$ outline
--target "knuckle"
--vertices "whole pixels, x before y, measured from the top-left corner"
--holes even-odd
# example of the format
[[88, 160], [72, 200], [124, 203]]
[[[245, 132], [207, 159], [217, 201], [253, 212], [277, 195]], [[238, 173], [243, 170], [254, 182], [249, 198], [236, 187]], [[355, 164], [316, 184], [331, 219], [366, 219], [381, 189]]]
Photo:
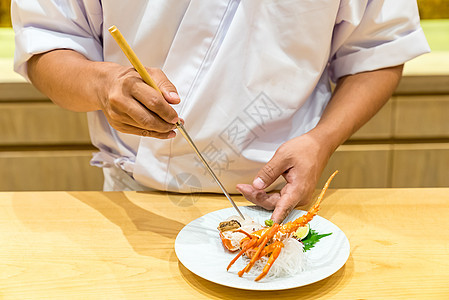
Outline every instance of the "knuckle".
[[118, 93], [114, 90], [108, 95], [107, 100], [107, 105], [105, 106], [113, 107], [117, 105], [120, 101], [120, 97], [119, 93]]
[[114, 77], [116, 81], [120, 82], [124, 81], [122, 80], [127, 77], [132, 75], [135, 71], [134, 68], [130, 67], [121, 67], [115, 77]]
[[163, 74], [163, 71], [159, 68], [153, 67], [149, 67], [151, 68], [147, 68], [150, 74], [155, 75]]
[[301, 204], [307, 204], [313, 192], [313, 188], [311, 188], [305, 185], [301, 185], [297, 188], [296, 192], [296, 196], [297, 195], [292, 203], [294, 205], [293, 208]]
[[111, 110], [108, 112], [109, 118], [110, 118], [112, 122], [116, 123], [121, 119], [121, 115], [116, 111], [115, 110]]
[[276, 154], [284, 154], [286, 152], [286, 148], [285, 144], [281, 144], [276, 151]]
[[288, 215], [296, 206], [299, 200], [299, 199], [295, 197], [294, 199], [286, 204], [285, 210]]
[[136, 87], [135, 88], [136, 82], [136, 78], [133, 76], [127, 75], [129, 76], [124, 76], [122, 80], [122, 86], [126, 89], [130, 91], [133, 91]]
[[270, 164], [266, 164], [262, 169], [262, 174], [269, 178], [274, 178], [276, 174], [274, 169]]
[[156, 111], [160, 110], [162, 104], [160, 100], [159, 95], [152, 95], [148, 97], [148, 103], [150, 107], [147, 107], [150, 109]]
[[142, 117], [140, 121], [141, 124], [144, 128], [153, 130], [155, 129], [154, 122], [153, 118], [149, 117]]
[[122, 111], [127, 109], [126, 100], [126, 99], [123, 94], [119, 91], [115, 90], [110, 93], [110, 94], [107, 99], [107, 103], [105, 105], [109, 110], [114, 111]]
[[128, 103], [129, 104], [124, 103], [123, 105], [122, 103], [122, 107], [121, 111], [128, 116], [132, 117], [132, 116], [136, 114], [136, 111], [134, 107]]
[[159, 84], [159, 88], [162, 90], [174, 90], [174, 88], [172, 84], [167, 80], [162, 80]]
[[141, 135], [145, 137], [150, 137], [151, 136], [151, 132], [148, 130], [142, 130]]
[[292, 202], [288, 202], [290, 203], [284, 203], [284, 206], [280, 207], [283, 220], [284, 219], [285, 219], [296, 206], [296, 203]]
[[273, 203], [269, 202], [269, 203], [264, 204], [263, 208], [267, 209], [268, 210], [274, 210], [276, 207], [275, 203]]
[[306, 184], [302, 183], [297, 186], [295, 190], [296, 190], [296, 193], [294, 194], [298, 195], [298, 198], [303, 197], [304, 193], [305, 194], [307, 190]]
[[152, 96], [150, 102], [149, 100], [150, 105], [149, 109], [159, 116], [162, 119], [167, 121], [174, 118], [177, 115], [173, 115], [174, 110], [173, 110], [166, 106], [169, 104], [166, 104], [165, 100], [160, 100], [162, 99], [158, 96]]
[[132, 73], [136, 72], [134, 68], [132, 67], [123, 67], [122, 71], [120, 75], [122, 77], [123, 77], [131, 73]]
[[283, 220], [288, 217], [288, 216], [292, 210], [285, 210], [282, 214], [282, 218]]
[[292, 153], [288, 147], [284, 144], [283, 144], [277, 149], [276, 154], [278, 156], [280, 156], [284, 159], [282, 160], [287, 160], [289, 161], [292, 157]]

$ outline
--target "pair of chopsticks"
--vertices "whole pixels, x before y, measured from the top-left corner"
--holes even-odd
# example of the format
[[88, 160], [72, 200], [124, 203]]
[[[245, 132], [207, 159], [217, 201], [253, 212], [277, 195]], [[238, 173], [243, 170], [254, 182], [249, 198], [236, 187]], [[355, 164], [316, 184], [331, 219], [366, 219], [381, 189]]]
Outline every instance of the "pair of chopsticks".
[[[151, 77], [146, 69], [140, 61], [135, 53], [126, 41], [122, 34], [115, 25], [109, 28], [108, 30], [136, 70], [147, 84], [162, 94], [162, 93], [154, 81]], [[231, 203], [236, 210], [243, 219], [245, 218], [238, 208], [233, 200], [211, 168], [198, 149], [193, 141], [188, 134], [183, 125], [179, 120], [176, 124], [177, 128], [187, 141], [193, 149], [211, 175], [226, 197]]]

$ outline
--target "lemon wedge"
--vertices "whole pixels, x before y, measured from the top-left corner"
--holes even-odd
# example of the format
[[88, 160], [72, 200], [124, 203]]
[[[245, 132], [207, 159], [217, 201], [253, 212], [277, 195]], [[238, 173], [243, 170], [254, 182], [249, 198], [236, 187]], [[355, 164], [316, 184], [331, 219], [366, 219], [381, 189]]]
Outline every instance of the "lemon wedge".
[[306, 226], [300, 227], [299, 227], [293, 235], [298, 239], [301, 240], [305, 238], [308, 235], [310, 228], [309, 224], [304, 225]]

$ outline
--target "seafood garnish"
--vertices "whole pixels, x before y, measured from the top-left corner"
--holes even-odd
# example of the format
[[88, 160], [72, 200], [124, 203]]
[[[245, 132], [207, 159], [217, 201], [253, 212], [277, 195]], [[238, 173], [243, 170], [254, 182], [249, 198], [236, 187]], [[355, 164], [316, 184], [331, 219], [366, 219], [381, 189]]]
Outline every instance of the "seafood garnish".
[[[267, 260], [262, 271], [254, 280], [258, 281], [265, 277], [284, 247], [284, 242], [292, 237], [297, 229], [304, 226], [309, 223], [318, 212], [325, 193], [329, 187], [330, 183], [338, 171], [335, 171], [329, 178], [323, 188], [315, 203], [307, 213], [293, 221], [288, 222], [284, 224], [279, 224], [275, 223], [270, 227], [264, 227], [260, 225], [261, 229], [256, 229], [256, 226], [253, 226], [254, 230], [245, 231], [243, 223], [240, 228], [234, 229], [220, 233], [223, 244], [228, 250], [233, 251], [241, 250], [228, 265], [227, 270], [244, 254], [250, 259], [249, 263], [237, 274], [242, 277], [244, 273], [248, 273], [258, 260], [264, 259]], [[234, 238], [238, 233], [240, 239]]]
[[[239, 216], [231, 216], [226, 220], [220, 223], [218, 227], [220, 236], [222, 243], [226, 249], [232, 252], [240, 250], [240, 243], [243, 238], [247, 237], [250, 233], [254, 232], [263, 228], [263, 226], [254, 221], [250, 216], [244, 214], [245, 220]], [[221, 226], [225, 228], [225, 230], [220, 230]], [[228, 222], [230, 222], [235, 225], [230, 225]], [[239, 224], [238, 228], [235, 224]], [[230, 228], [235, 226], [237, 228]]]
[[216, 228], [221, 232], [228, 231], [230, 230], [237, 229], [241, 227], [240, 223], [236, 220], [229, 220], [231, 221], [226, 221], [220, 222], [219, 226]]

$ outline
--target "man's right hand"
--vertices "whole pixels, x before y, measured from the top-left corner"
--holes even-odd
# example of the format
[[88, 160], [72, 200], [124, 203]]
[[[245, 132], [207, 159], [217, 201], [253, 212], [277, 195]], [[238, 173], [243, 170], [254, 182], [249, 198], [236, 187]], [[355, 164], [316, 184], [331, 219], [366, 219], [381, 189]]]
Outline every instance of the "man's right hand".
[[105, 87], [103, 93], [99, 98], [99, 104], [109, 123], [112, 127], [121, 132], [164, 139], [172, 138], [176, 136], [174, 131], [176, 122], [180, 120], [176, 112], [171, 106], [171, 104], [178, 104], [180, 99], [174, 86], [160, 69], [152, 68], [148, 68], [147, 70], [161, 91], [162, 95], [156, 90], [145, 83], [135, 69], [121, 66], [115, 64], [108, 66], [111, 70], [108, 74]]
[[110, 62], [101, 62], [91, 61], [79, 53], [69, 49], [59, 49], [35, 55], [28, 60], [28, 75], [33, 84], [56, 104], [66, 109], [79, 112], [102, 110], [110, 125], [120, 132], [163, 139], [173, 138], [175, 134], [176, 122], [180, 120], [176, 112], [171, 105], [180, 103], [180, 99], [174, 86], [160, 69], [152, 68], [147, 69], [153, 79], [161, 91], [162, 95], [144, 82], [138, 73], [132, 68], [123, 66]]

